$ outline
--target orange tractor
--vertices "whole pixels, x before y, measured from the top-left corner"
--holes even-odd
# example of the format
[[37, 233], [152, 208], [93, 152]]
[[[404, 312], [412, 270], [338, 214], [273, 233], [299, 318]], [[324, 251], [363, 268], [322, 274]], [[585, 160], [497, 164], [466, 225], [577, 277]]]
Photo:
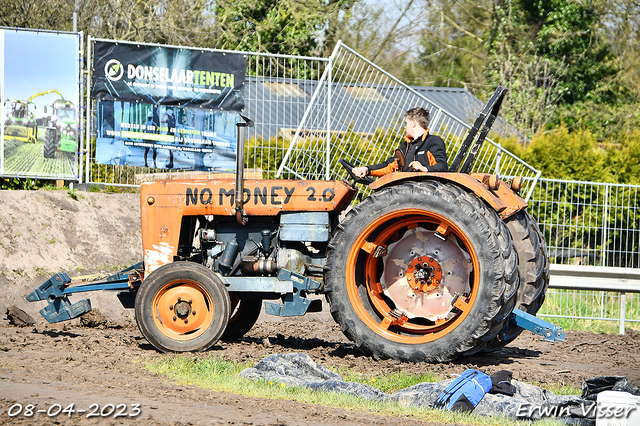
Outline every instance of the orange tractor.
[[[493, 175], [469, 173], [473, 160], [496, 116], [506, 90], [500, 87], [485, 107], [447, 173], [392, 173], [374, 182], [358, 180], [375, 191], [350, 210], [357, 189], [354, 183], [343, 181], [248, 180], [243, 178], [244, 150], [238, 150], [236, 179], [158, 181], [140, 186], [144, 261], [100, 282], [78, 282], [58, 273], [27, 297], [29, 301], [46, 300], [50, 303], [40, 312], [50, 323], [73, 318], [91, 310], [89, 299], [70, 304], [68, 294], [96, 290], [115, 290], [124, 306], [134, 309], [140, 331], [158, 350], [174, 352], [206, 350], [220, 339], [237, 340], [252, 328], [263, 307], [268, 315], [294, 316], [321, 309], [321, 299], [307, 296], [324, 293], [340, 329], [362, 350], [377, 358], [392, 358], [405, 361], [447, 361], [462, 355], [498, 349], [517, 337], [525, 327], [551, 340], [563, 339], [562, 330], [533, 316], [543, 302], [548, 282], [548, 262], [544, 239], [534, 219], [526, 211], [526, 202], [517, 195], [522, 179], [514, 179], [509, 186]], [[246, 118], [238, 127], [238, 147], [243, 147], [245, 127], [254, 124]]]

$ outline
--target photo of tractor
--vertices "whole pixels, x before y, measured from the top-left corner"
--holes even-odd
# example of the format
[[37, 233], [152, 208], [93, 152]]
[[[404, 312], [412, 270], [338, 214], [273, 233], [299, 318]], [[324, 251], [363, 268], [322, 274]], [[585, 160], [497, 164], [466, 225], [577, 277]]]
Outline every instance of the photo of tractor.
[[2, 89], [0, 124], [4, 127], [0, 131], [3, 141], [1, 150], [3, 174], [17, 178], [36, 178], [74, 179], [78, 176], [77, 149], [75, 145], [78, 140], [77, 120], [81, 118], [78, 113], [79, 99], [78, 69], [79, 41], [76, 35], [0, 31], [4, 38], [4, 51], [0, 53], [6, 66], [0, 74]]
[[75, 152], [77, 140], [77, 126], [76, 121], [77, 109], [73, 103], [62, 99], [57, 99], [51, 106], [51, 114], [48, 118], [48, 123], [45, 132], [44, 139], [43, 154], [45, 158], [54, 158], [55, 153], [58, 149], [63, 152]]
[[3, 104], [5, 115], [2, 119], [4, 123], [4, 146], [5, 170], [14, 173], [36, 176], [44, 176], [48, 174], [56, 176], [66, 175], [75, 167], [78, 137], [77, 127], [78, 109], [74, 102], [67, 100], [60, 90], [53, 89], [39, 92], [23, 100], [19, 99], [7, 99]]
[[37, 125], [34, 112], [35, 106], [31, 101], [34, 97], [25, 100], [13, 100], [7, 99], [4, 103], [4, 107], [7, 108], [7, 117], [4, 124], [4, 133], [5, 139], [13, 139], [29, 143], [36, 143], [37, 139]]
[[[13, 139], [34, 144], [38, 142], [39, 127], [44, 127], [43, 156], [50, 159], [55, 157], [55, 153], [58, 149], [63, 152], [75, 152], [77, 139], [77, 108], [71, 101], [65, 100], [61, 93], [55, 89], [38, 93], [25, 100], [6, 100], [4, 106], [8, 107], [4, 130], [5, 139]], [[53, 93], [59, 94], [60, 99], [55, 100], [49, 107], [45, 106], [42, 117], [35, 117], [36, 104], [32, 100]]]

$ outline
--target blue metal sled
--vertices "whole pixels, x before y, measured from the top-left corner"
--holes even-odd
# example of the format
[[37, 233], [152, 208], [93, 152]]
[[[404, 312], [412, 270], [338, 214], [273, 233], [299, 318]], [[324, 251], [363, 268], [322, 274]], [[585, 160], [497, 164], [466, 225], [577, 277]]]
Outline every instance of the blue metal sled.
[[[141, 282], [140, 274], [143, 270], [143, 263], [141, 262], [115, 274], [89, 284], [79, 285], [74, 286], [71, 278], [65, 273], [57, 273], [38, 288], [26, 296], [27, 301], [32, 302], [43, 300], [50, 302], [40, 312], [49, 323], [54, 323], [72, 319], [91, 311], [92, 307], [89, 299], [83, 299], [73, 304], [68, 300], [68, 295], [75, 293], [102, 290], [127, 292], [133, 296]], [[119, 299], [123, 300], [123, 296], [119, 295]]]

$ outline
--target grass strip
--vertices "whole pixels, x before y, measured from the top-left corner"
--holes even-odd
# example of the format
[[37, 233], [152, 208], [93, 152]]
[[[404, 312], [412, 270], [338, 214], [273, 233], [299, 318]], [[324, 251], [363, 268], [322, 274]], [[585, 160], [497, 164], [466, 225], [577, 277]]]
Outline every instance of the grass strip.
[[[151, 372], [165, 376], [171, 380], [182, 385], [191, 385], [245, 396], [281, 400], [290, 400], [369, 413], [373, 415], [386, 415], [407, 417], [446, 424], [466, 424], [478, 426], [514, 426], [528, 424], [531, 422], [518, 421], [497, 417], [483, 417], [471, 414], [457, 413], [408, 405], [401, 405], [394, 401], [382, 402], [372, 401], [342, 393], [314, 391], [303, 387], [289, 386], [278, 382], [263, 380], [251, 380], [240, 377], [239, 373], [246, 368], [253, 367], [253, 364], [232, 362], [215, 356], [200, 357], [189, 354], [168, 355], [147, 362], [144, 367]], [[389, 393], [420, 383], [438, 381], [437, 377], [431, 374], [413, 375], [400, 372], [396, 372], [379, 376], [368, 376], [343, 369], [336, 372], [342, 375], [344, 380], [367, 384], [384, 392]], [[558, 426], [565, 423], [549, 419], [536, 422], [536, 426]]]

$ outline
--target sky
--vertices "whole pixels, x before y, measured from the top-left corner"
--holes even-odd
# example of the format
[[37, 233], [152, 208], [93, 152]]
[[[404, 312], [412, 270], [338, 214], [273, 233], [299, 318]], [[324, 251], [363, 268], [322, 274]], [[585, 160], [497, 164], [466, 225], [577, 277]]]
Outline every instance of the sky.
[[[0, 30], [4, 32], [4, 55], [2, 59], [4, 64], [4, 97], [3, 102], [7, 99], [16, 99], [25, 100], [37, 93], [54, 89], [59, 91], [65, 99], [70, 100], [77, 105], [79, 89], [78, 81], [79, 53], [79, 39], [77, 35], [7, 30]], [[39, 117], [44, 115], [44, 106], [52, 104], [59, 97], [56, 92], [36, 98], [31, 101], [36, 104], [35, 115]]]

